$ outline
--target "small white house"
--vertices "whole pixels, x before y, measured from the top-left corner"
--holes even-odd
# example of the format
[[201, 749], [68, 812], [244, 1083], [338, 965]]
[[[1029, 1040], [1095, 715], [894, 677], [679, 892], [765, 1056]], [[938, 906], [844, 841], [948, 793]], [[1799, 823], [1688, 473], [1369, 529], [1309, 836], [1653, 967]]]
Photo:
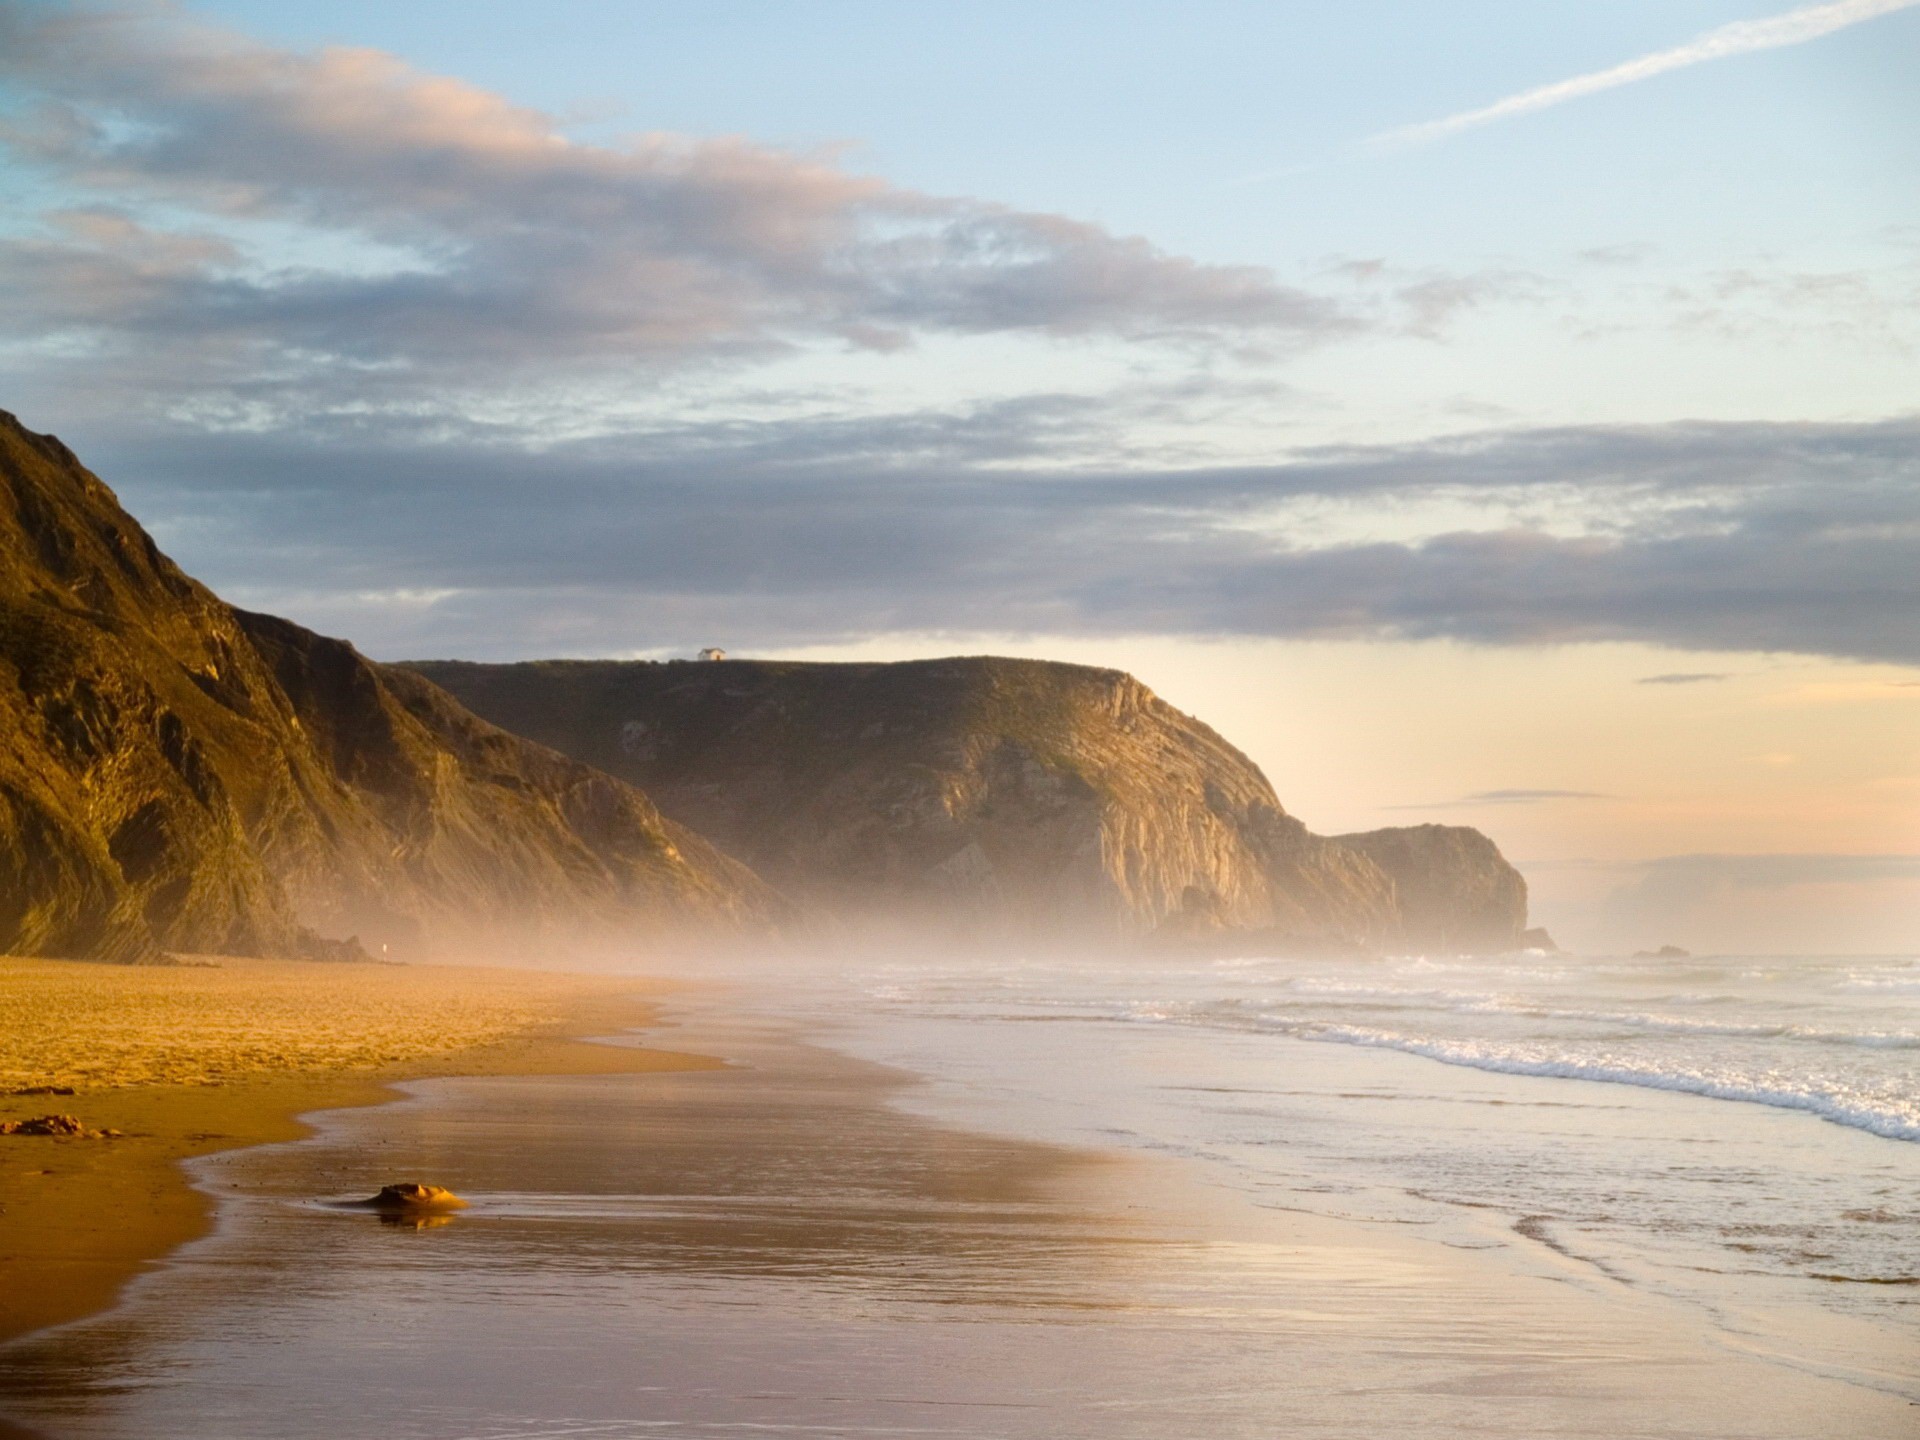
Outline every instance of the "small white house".
[[708, 647], [699, 651], [698, 658], [703, 661], [721, 661], [727, 659], [727, 651], [716, 647]]

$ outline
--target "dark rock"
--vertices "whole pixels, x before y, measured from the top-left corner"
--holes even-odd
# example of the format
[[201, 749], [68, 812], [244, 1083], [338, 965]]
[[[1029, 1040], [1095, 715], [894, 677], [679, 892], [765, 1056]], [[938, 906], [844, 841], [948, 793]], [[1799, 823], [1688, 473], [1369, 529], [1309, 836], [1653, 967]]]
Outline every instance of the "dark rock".
[[0, 1136], [35, 1136], [61, 1138], [101, 1139], [118, 1137], [122, 1132], [112, 1129], [93, 1129], [71, 1114], [53, 1114], [24, 1120], [0, 1121]]
[[352, 1203], [359, 1207], [389, 1212], [409, 1213], [423, 1211], [444, 1211], [468, 1208], [468, 1202], [442, 1187], [414, 1182], [404, 1182], [384, 1186], [376, 1195], [366, 1200]]

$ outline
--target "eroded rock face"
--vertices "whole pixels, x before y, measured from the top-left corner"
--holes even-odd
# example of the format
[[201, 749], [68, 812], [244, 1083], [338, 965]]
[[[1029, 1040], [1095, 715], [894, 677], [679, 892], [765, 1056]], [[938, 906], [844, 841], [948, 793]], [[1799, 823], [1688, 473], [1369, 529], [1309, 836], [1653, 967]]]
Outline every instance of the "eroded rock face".
[[642, 785], [670, 814], [713, 838], [819, 917], [889, 917], [959, 938], [1048, 937], [1108, 942], [1120, 935], [1204, 936], [1256, 932], [1276, 947], [1300, 941], [1397, 948], [1459, 912], [1461, 937], [1505, 937], [1517, 877], [1491, 846], [1349, 843], [1317, 837], [1284, 810], [1259, 768], [1217, 734], [1121, 672], [1026, 660], [970, 658], [893, 664], [553, 662], [500, 666], [442, 662], [411, 666], [493, 721]]
[[602, 931], [639, 943], [673, 929], [757, 923], [774, 902], [752, 875], [664, 817], [634, 788], [486, 724], [425, 681], [284, 621], [235, 610], [181, 572], [66, 448], [0, 412], [0, 952], [142, 960], [167, 950], [252, 954], [353, 953], [344, 937], [398, 954], [481, 945], [496, 951]]
[[1546, 933], [1527, 931], [1527, 890], [1524, 878], [1503, 858], [1494, 842], [1475, 828], [1431, 824], [1338, 835], [1333, 841], [1370, 858], [1393, 883], [1397, 929], [1392, 939], [1396, 948], [1450, 952], [1501, 952], [1525, 948]]

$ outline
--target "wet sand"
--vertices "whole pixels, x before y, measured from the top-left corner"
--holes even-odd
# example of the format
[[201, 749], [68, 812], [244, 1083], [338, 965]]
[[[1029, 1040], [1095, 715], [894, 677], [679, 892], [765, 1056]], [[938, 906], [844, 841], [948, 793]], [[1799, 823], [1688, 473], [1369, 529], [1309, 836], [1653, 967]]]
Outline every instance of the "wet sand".
[[[0, 1138], [0, 1342], [91, 1314], [111, 1304], [130, 1279], [209, 1228], [214, 1202], [191, 1185], [181, 1163], [214, 1152], [297, 1138], [309, 1132], [299, 1115], [392, 1101], [397, 1082], [429, 1075], [604, 1073], [714, 1066], [711, 1058], [583, 1043], [578, 1037], [610, 1034], [651, 1021], [662, 986], [624, 980], [463, 968], [298, 964], [226, 959], [192, 967], [126, 967], [0, 957], [0, 1120], [71, 1112], [91, 1127], [125, 1132], [114, 1139]], [[73, 1094], [11, 1094], [50, 1086]]]
[[[1715, 1436], [1912, 1436], [1918, 1427], [1906, 1402], [1727, 1352], [1647, 1296], [1599, 1297], [1564, 1271], [1249, 1205], [1180, 1162], [1048, 1146], [918, 1117], [896, 1103], [914, 1078], [815, 1048], [789, 1026], [708, 1015], [674, 1033], [675, 1043], [742, 1062], [726, 1069], [633, 1076], [459, 1079], [412, 1084], [400, 1105], [320, 1116], [312, 1139], [197, 1161], [199, 1183], [223, 1197], [220, 1229], [141, 1281], [114, 1313], [12, 1346], [0, 1361], [0, 1406], [66, 1440], [288, 1440], [377, 1430], [398, 1440], [777, 1434], [1184, 1440], [1186, 1436]], [[473, 1200], [472, 1210], [418, 1230], [326, 1208], [325, 1199], [365, 1193], [397, 1169], [419, 1170]]]

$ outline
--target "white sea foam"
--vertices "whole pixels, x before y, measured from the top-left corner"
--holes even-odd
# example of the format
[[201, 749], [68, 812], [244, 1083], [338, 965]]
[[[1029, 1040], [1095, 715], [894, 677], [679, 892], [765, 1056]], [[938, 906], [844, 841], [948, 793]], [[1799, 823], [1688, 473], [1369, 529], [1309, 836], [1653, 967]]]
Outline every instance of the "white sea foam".
[[1920, 975], [1865, 975], [1848, 977], [1843, 983], [1848, 989], [1920, 993]]
[[1739, 1022], [1708, 1020], [1650, 1012], [1547, 1007], [1495, 999], [1475, 1008], [1475, 1013], [1501, 1013], [1677, 1034], [1765, 1039], [1786, 1039], [1834, 1045], [1852, 1045], [1887, 1049], [1920, 1048], [1920, 1033], [1905, 1031], [1855, 1031], [1777, 1022]]
[[[1883, 1073], [1851, 1073], [1842, 1057], [1847, 1051], [1920, 1049], [1920, 1034], [1910, 1031], [1866, 1031], [1805, 1025], [1782, 1021], [1709, 1020], [1651, 1012], [1541, 1005], [1510, 995], [1410, 989], [1315, 977], [1285, 985], [1292, 995], [1263, 1002], [1244, 999], [1132, 1001], [1111, 1013], [1128, 1020], [1266, 1033], [1303, 1040], [1392, 1050], [1490, 1072], [1629, 1085], [1799, 1111], [1893, 1140], [1920, 1141], [1920, 1088], [1889, 1082]], [[1325, 1018], [1324, 1011], [1342, 1003], [1361, 1013], [1396, 1010], [1423, 1031], [1450, 1016], [1492, 1016], [1629, 1032], [1612, 1045], [1583, 1028], [1545, 1039], [1417, 1033]], [[1696, 1038], [1708, 1046], [1675, 1047]], [[1804, 1045], [1804, 1061], [1790, 1058]]]
[[[1550, 1079], [1593, 1080], [1802, 1112], [1890, 1140], [1920, 1142], [1920, 1077], [1910, 1055], [1920, 1049], [1920, 1016], [1909, 995], [1920, 990], [1920, 965], [1908, 960], [1789, 959], [1764, 963], [1735, 956], [1682, 965], [1623, 958], [1566, 963], [1552, 973], [1510, 958], [1421, 957], [1364, 964], [1255, 959], [1158, 970], [1093, 967], [999, 976], [983, 992], [977, 971], [952, 996], [981, 1018], [1132, 1021], [1391, 1049], [1448, 1064]], [[1143, 980], [1159, 993], [1140, 996]]]
[[[1286, 990], [1302, 996], [1376, 1008], [1441, 1010], [1459, 1014], [1506, 1015], [1680, 1034], [1790, 1040], [1885, 1049], [1920, 1048], [1920, 1032], [1905, 1030], [1857, 1030], [1806, 1025], [1777, 1020], [1757, 1021], [1712, 1020], [1660, 1012], [1546, 1005], [1517, 995], [1403, 987], [1312, 977], [1285, 981]], [[1734, 1002], [1737, 997], [1714, 994], [1680, 994], [1667, 997], [1670, 1003], [1704, 1005]], [[1920, 977], [1911, 984], [1920, 989]]]
[[1500, 1073], [1623, 1084], [1800, 1111], [1891, 1139], [1920, 1142], [1920, 1106], [1819, 1089], [1785, 1077], [1760, 1078], [1683, 1069], [1663, 1070], [1614, 1059], [1531, 1053], [1473, 1042], [1435, 1041], [1349, 1026], [1325, 1026], [1299, 1032], [1302, 1039], [1396, 1050], [1450, 1064]]

